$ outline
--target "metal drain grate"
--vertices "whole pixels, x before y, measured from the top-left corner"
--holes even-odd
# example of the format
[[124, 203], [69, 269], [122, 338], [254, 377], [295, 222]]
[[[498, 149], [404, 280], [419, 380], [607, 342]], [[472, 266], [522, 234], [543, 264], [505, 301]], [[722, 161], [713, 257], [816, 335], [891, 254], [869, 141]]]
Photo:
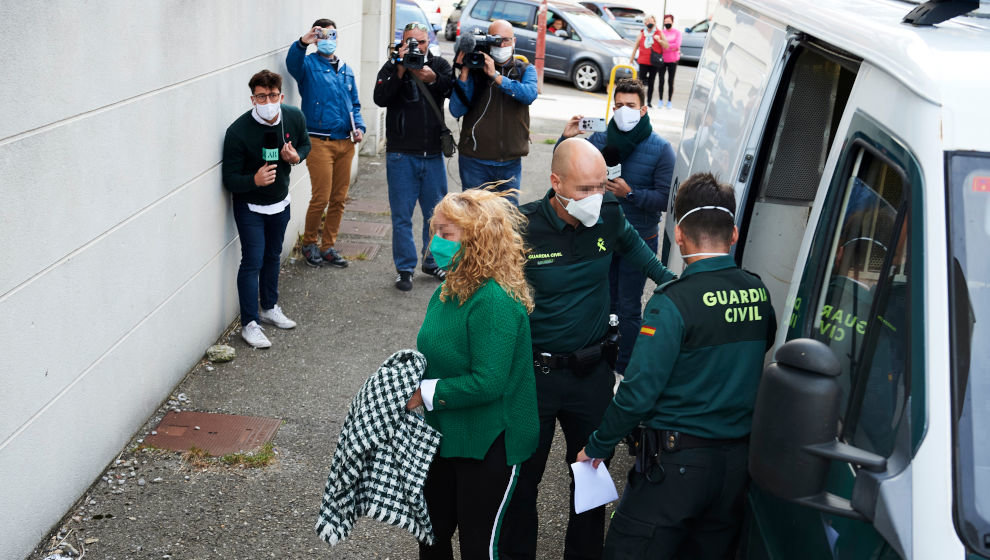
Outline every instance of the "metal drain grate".
[[353, 200], [347, 202], [345, 208], [348, 211], [383, 214], [391, 212], [387, 201], [379, 200]]
[[342, 241], [338, 241], [334, 246], [337, 251], [346, 258], [350, 259], [367, 260], [373, 259], [377, 254], [381, 246], [374, 243], [365, 243]]
[[193, 447], [202, 449], [212, 456], [220, 456], [232, 453], [254, 450], [272, 439], [280, 426], [281, 420], [272, 418], [193, 412], [169, 412], [163, 419], [155, 430], [157, 434], [145, 437], [145, 443], [159, 448], [177, 451], [186, 451]]
[[390, 225], [381, 223], [376, 223], [351, 220], [345, 220], [340, 223], [339, 234], [346, 234], [375, 237], [385, 237], [388, 233], [390, 229]]

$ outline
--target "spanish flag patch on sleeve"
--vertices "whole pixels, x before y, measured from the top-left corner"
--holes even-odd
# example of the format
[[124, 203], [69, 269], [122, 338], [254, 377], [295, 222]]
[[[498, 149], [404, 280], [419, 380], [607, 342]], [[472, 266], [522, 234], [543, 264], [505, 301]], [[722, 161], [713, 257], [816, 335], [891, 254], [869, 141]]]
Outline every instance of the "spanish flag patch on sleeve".
[[643, 326], [640, 331], [641, 336], [642, 335], [650, 336], [653, 337], [656, 331], [656, 328], [648, 326]]

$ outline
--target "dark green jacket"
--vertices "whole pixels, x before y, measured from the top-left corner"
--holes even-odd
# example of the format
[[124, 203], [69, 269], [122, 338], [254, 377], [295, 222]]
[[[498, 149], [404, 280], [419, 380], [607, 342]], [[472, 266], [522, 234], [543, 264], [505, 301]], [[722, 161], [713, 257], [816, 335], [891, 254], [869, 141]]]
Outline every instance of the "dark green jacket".
[[613, 253], [618, 253], [633, 267], [639, 268], [658, 285], [676, 278], [657, 259], [655, 255], [625, 218], [617, 199], [608, 192], [604, 197], [599, 222], [589, 229], [580, 224], [575, 228], [569, 225], [557, 215], [550, 202], [554, 192], [552, 188], [543, 199], [521, 206], [520, 210], [529, 220], [525, 234], [527, 245], [530, 249], [526, 270], [526, 277], [534, 292], [535, 308], [530, 318], [533, 347], [543, 351], [561, 353], [573, 352], [602, 339], [605, 335], [610, 304], [608, 276]]
[[306, 159], [311, 147], [310, 140], [306, 130], [305, 118], [300, 110], [282, 103], [281, 107], [282, 119], [281, 123], [273, 126], [264, 125], [256, 121], [249, 110], [238, 118], [227, 128], [223, 147], [222, 178], [224, 187], [232, 193], [235, 201], [261, 205], [270, 205], [284, 200], [288, 194], [290, 164], [279, 159], [274, 183], [260, 188], [254, 182], [254, 176], [264, 163], [262, 153], [265, 131], [274, 130], [279, 137], [278, 148], [281, 149], [285, 143], [290, 141], [301, 159]]
[[434, 409], [425, 413], [426, 421], [443, 434], [438, 454], [442, 457], [461, 457], [482, 460], [495, 439], [504, 431], [507, 465], [516, 465], [528, 459], [537, 446], [539, 430], [536, 396], [528, 322], [525, 307], [510, 297], [496, 281], [490, 279], [462, 304], [453, 296], [445, 302], [440, 300], [441, 287], [437, 288], [430, 301], [424, 321], [417, 338], [417, 348], [427, 359], [426, 379], [439, 379], [433, 398]]
[[750, 432], [752, 413], [766, 351], [772, 346], [776, 330], [776, 320], [766, 287], [758, 277], [738, 268], [730, 255], [705, 259], [690, 264], [679, 279], [657, 288], [646, 307], [644, 321], [623, 380], [598, 429], [589, 439], [585, 450], [589, 457], [602, 458], [609, 456], [616, 444], [641, 421], [651, 428], [673, 430], [704, 438], [723, 439], [744, 437]]

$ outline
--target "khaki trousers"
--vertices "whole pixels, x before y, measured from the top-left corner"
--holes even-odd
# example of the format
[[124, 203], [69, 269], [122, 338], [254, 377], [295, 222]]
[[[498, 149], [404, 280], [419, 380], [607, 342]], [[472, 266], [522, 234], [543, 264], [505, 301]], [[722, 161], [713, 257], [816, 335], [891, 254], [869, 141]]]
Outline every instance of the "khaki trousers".
[[355, 144], [348, 139], [327, 140], [311, 136], [311, 150], [306, 160], [311, 180], [312, 194], [306, 215], [303, 245], [315, 244], [318, 238], [320, 222], [325, 209], [326, 213], [322, 234], [321, 252], [334, 246], [342, 217], [349, 187], [351, 165], [355, 152]]

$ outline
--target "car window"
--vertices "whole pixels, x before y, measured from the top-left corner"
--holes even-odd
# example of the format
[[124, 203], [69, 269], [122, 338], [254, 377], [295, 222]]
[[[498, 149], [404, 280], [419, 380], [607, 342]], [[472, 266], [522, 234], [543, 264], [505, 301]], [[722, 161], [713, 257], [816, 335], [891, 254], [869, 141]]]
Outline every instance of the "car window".
[[500, 1], [496, 3], [491, 15], [488, 19], [491, 21], [498, 19], [503, 19], [509, 22], [513, 27], [522, 28], [528, 28], [532, 22], [537, 7], [517, 2], [505, 1]]
[[811, 336], [830, 346], [839, 360], [842, 371], [839, 379], [843, 392], [839, 416], [845, 418], [847, 410], [853, 412], [843, 428], [844, 438], [857, 447], [885, 455], [893, 450], [895, 428], [904, 404], [906, 393], [905, 365], [908, 352], [907, 289], [908, 278], [907, 229], [907, 185], [902, 172], [860, 145], [854, 157], [830, 251], [822, 266], [824, 277]]
[[632, 8], [618, 7], [612, 7], [608, 9], [615, 18], [629, 18], [634, 19], [638, 17], [643, 17], [644, 11]]
[[495, 1], [493, 0], [479, 0], [475, 5], [471, 11], [471, 17], [482, 20], [491, 20], [491, 16]]
[[426, 15], [421, 8], [417, 5], [401, 4], [397, 4], [396, 23], [396, 30], [401, 32], [407, 24], [415, 22], [429, 25], [429, 21]]
[[568, 26], [569, 30], [591, 40], [609, 40], [622, 39], [618, 32], [602, 19], [594, 14], [583, 10], [579, 11], [564, 10], [571, 25]]
[[590, 2], [581, 2], [579, 4], [585, 7], [593, 12], [597, 15], [601, 16], [601, 10], [594, 4]]
[[704, 33], [708, 31], [709, 27], [709, 21], [706, 20], [698, 23], [691, 27], [691, 32], [696, 33]]

